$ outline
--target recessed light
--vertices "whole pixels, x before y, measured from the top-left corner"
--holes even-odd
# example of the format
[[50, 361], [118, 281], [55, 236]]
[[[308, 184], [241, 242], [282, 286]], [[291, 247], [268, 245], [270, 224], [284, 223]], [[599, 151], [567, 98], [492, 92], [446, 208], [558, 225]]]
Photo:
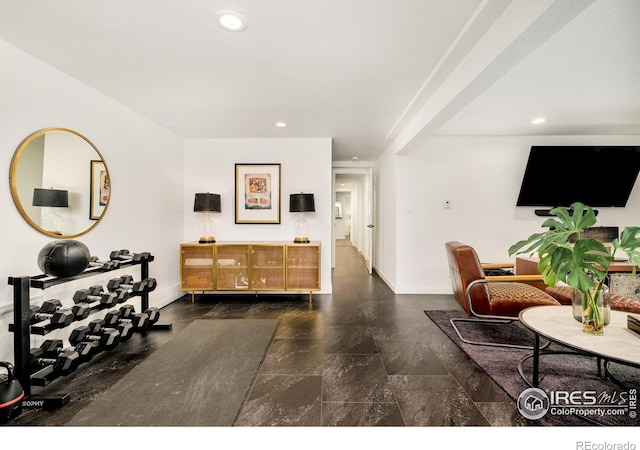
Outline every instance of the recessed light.
[[224, 10], [216, 13], [215, 17], [218, 24], [224, 29], [228, 31], [233, 31], [237, 32], [242, 31], [247, 28], [247, 22], [245, 18], [241, 15], [236, 12], [228, 10]]
[[542, 117], [540, 117], [532, 120], [531, 123], [535, 125], [542, 124], [546, 122], [546, 119]]
[[278, 122], [274, 124], [276, 125], [274, 126], [281, 128], [287, 127], [287, 123], [283, 122]]

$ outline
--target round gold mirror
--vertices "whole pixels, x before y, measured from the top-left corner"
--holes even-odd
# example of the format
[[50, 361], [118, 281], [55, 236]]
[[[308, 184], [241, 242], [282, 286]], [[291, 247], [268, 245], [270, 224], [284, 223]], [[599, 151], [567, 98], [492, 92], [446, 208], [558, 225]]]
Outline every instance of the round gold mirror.
[[72, 238], [87, 233], [96, 226], [104, 215], [109, 204], [111, 185], [107, 166], [101, 153], [91, 141], [78, 132], [63, 128], [48, 128], [37, 131], [25, 138], [14, 153], [10, 168], [10, 189], [15, 204], [22, 216], [32, 227], [46, 235], [59, 238]]

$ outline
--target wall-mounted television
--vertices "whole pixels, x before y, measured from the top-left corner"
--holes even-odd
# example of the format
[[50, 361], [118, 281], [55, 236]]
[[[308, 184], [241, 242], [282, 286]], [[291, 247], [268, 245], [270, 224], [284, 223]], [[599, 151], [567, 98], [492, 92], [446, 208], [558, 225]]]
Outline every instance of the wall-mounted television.
[[554, 207], [567, 207], [576, 201], [592, 207], [625, 207], [640, 170], [640, 146], [532, 146], [530, 152], [516, 205], [521, 206]]

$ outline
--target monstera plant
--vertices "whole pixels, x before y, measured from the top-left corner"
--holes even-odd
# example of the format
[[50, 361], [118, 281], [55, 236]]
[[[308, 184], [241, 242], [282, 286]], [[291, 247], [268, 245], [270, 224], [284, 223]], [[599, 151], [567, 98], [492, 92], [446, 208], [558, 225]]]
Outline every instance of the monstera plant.
[[640, 265], [640, 227], [626, 227], [612, 243], [611, 252], [598, 240], [591, 238], [582, 238], [582, 232], [596, 224], [596, 215], [592, 208], [578, 202], [568, 208], [555, 208], [550, 211], [552, 218], [547, 219], [542, 225], [547, 231], [533, 234], [528, 238], [518, 242], [509, 248], [509, 255], [524, 254], [532, 255], [536, 254], [539, 260], [538, 268], [546, 284], [554, 288], [560, 280], [582, 294], [582, 322], [584, 331], [593, 334], [602, 334], [604, 326], [603, 310], [600, 303], [610, 265], [614, 258], [616, 251], [620, 250], [625, 253], [634, 267], [632, 275], [635, 275], [635, 266]]

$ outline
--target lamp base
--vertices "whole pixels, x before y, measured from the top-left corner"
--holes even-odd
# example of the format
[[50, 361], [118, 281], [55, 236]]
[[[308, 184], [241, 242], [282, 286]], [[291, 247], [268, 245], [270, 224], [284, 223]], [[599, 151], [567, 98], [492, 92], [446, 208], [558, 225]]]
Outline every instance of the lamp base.
[[212, 236], [210, 237], [200, 237], [199, 241], [197, 242], [202, 243], [215, 243], [216, 241], [214, 237]]
[[310, 243], [310, 241], [308, 237], [295, 237], [293, 242], [296, 243]]

